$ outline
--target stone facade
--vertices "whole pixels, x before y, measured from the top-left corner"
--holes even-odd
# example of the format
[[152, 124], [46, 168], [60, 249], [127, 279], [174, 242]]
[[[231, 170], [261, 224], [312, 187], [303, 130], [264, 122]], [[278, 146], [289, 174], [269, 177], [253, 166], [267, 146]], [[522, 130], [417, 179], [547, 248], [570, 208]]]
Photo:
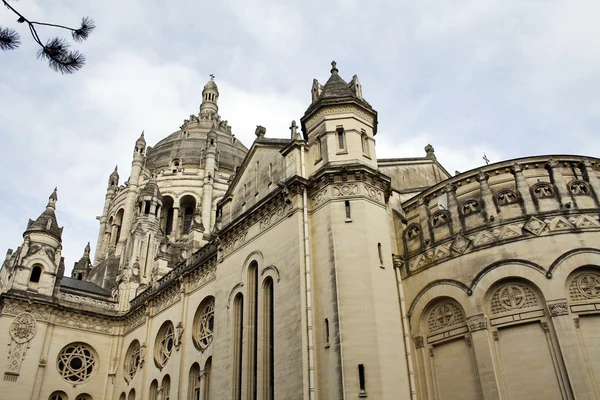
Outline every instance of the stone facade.
[[0, 399], [88, 400], [93, 399], [346, 399], [366, 397], [376, 399], [600, 399], [600, 245], [600, 159], [575, 156], [537, 156], [488, 165], [453, 177], [438, 163], [432, 146], [427, 145], [425, 157], [381, 160], [376, 157], [377, 112], [364, 100], [357, 76], [346, 84], [334, 63], [326, 85], [313, 81], [312, 101], [298, 125], [292, 120], [289, 139], [271, 139], [260, 125], [250, 150], [237, 141], [218, 112], [218, 89], [213, 79], [205, 85], [200, 112], [187, 118], [179, 130], [150, 148], [142, 135], [136, 142], [129, 181], [120, 186], [117, 169], [110, 175], [93, 262], [89, 245], [67, 278], [61, 253], [62, 234], [55, 213], [58, 196], [55, 190], [39, 219], [28, 223], [22, 246], [9, 251], [0, 271], [0, 335], [7, 356], [0, 358]]

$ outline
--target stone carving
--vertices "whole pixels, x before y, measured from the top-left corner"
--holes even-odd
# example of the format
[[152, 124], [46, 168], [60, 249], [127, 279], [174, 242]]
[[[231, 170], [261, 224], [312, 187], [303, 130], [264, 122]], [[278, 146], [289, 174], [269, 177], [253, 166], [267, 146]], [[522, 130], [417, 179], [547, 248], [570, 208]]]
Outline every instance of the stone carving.
[[10, 327], [10, 334], [13, 340], [18, 343], [23, 343], [27, 342], [32, 339], [35, 335], [37, 328], [36, 321], [32, 314], [28, 313], [22, 313], [15, 318], [12, 323]]
[[546, 198], [550, 198], [554, 197], [554, 189], [550, 183], [542, 182], [535, 184], [532, 189], [533, 194], [535, 198], [541, 199]]
[[465, 320], [462, 312], [456, 304], [447, 302], [442, 302], [433, 308], [428, 317], [428, 328], [430, 332], [446, 329], [446, 328], [464, 323]]
[[96, 368], [97, 364], [95, 352], [91, 347], [83, 343], [72, 343], [66, 347], [59, 353], [57, 363], [58, 370], [61, 375], [67, 382], [76, 383], [81, 383], [87, 381], [91, 376]]
[[383, 202], [383, 195], [382, 191], [379, 190], [374, 188], [367, 185], [364, 185], [365, 192], [367, 196], [379, 202]]
[[580, 322], [579, 318], [574, 318], [574, 324], [576, 329], [579, 329], [580, 327]]
[[457, 235], [453, 241], [451, 247], [451, 249], [455, 251], [460, 254], [463, 254], [466, 250], [471, 242], [470, 240], [460, 235]]
[[127, 318], [125, 321], [124, 329], [126, 334], [141, 325], [145, 320], [145, 314], [144, 310], [140, 309], [138, 310], [137, 310], [129, 316]]
[[496, 199], [498, 206], [503, 206], [517, 203], [518, 199], [517, 195], [513, 190], [509, 189], [504, 189], [500, 191], [496, 197]]
[[308, 130], [312, 128], [315, 123], [323, 117], [327, 115], [350, 113], [354, 114], [362, 118], [371, 123], [373, 123], [373, 116], [365, 112], [358, 107], [350, 106], [341, 106], [339, 107], [330, 107], [322, 109], [313, 115], [310, 119], [306, 121], [305, 125]]
[[420, 229], [418, 225], [415, 224], [408, 227], [407, 232], [407, 239], [410, 240], [414, 239], [419, 237], [420, 233]]
[[27, 305], [26, 307], [24, 303], [16, 302], [9, 302], [4, 304], [3, 313], [10, 315], [17, 316], [23, 313], [28, 312], [38, 321], [48, 321], [50, 314], [48, 307], [39, 306], [35, 306]]
[[447, 211], [438, 211], [433, 215], [431, 219], [433, 227], [439, 227], [447, 224], [449, 220], [449, 216]]
[[600, 298], [600, 276], [597, 274], [589, 273], [585, 273], [577, 278], [576, 283], [577, 288], [582, 295], [587, 298]]
[[497, 333], [497, 331], [493, 331], [492, 334], [494, 341], [499, 341], [498, 331]]
[[466, 336], [465, 335], [465, 339], [468, 347], [472, 347], [472, 341], [470, 337]]
[[569, 314], [567, 302], [566, 301], [563, 301], [554, 303], [547, 305], [551, 316], [553, 317], [558, 316], [567, 315]]
[[549, 324], [546, 322], [542, 322], [542, 324], [541, 324], [543, 329], [545, 333], [549, 333]]
[[469, 215], [473, 214], [478, 213], [481, 211], [481, 207], [478, 201], [476, 200], [471, 199], [464, 202], [462, 206], [462, 214], [466, 216]]
[[166, 309], [180, 300], [181, 296], [180, 292], [177, 286], [173, 284], [173, 286], [164, 292], [155, 299], [154, 298], [153, 311], [154, 311], [153, 315], [156, 315], [162, 311]]
[[591, 191], [588, 185], [585, 181], [577, 180], [573, 180], [575, 181], [570, 182], [568, 186], [571, 193], [578, 196], [581, 195], [590, 195]]
[[260, 220], [260, 230], [264, 230], [278, 221], [282, 219], [286, 216], [288, 211], [291, 209], [291, 205], [285, 203], [285, 204], [276, 209], [276, 210]]
[[469, 331], [473, 332], [481, 330], [487, 329], [487, 320], [484, 315], [485, 314], [479, 314], [467, 318], [467, 326], [468, 324]]
[[423, 348], [424, 346], [424, 340], [423, 336], [417, 336], [415, 337], [414, 338], [415, 346], [418, 350], [418, 348]]
[[312, 198], [313, 206], [317, 206], [323, 202], [328, 198], [327, 193], [328, 195], [327, 188], [324, 188], [312, 196]]
[[343, 196], [354, 195], [358, 194], [358, 185], [354, 184], [348, 184], [344, 185], [336, 185], [332, 186], [332, 192], [333, 196]]
[[207, 264], [196, 270], [190, 277], [191, 284], [190, 285], [190, 290], [194, 290], [205, 285], [207, 283], [215, 279], [216, 277], [216, 264], [212, 261]]
[[113, 326], [109, 320], [94, 317], [75, 314], [69, 312], [65, 312], [56, 316], [56, 324], [90, 331], [109, 334], [113, 332]]
[[523, 229], [537, 236], [539, 236], [547, 225], [546, 223], [535, 217], [531, 217], [523, 227]]

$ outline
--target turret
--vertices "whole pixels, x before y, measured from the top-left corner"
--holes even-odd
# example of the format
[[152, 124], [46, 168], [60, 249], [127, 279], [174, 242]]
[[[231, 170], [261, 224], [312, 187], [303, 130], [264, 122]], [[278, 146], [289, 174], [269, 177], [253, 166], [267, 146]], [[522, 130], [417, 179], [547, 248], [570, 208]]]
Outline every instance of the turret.
[[61, 245], [63, 228], [58, 226], [55, 211], [58, 196], [56, 187], [49, 198], [45, 211], [34, 221], [30, 219], [23, 234], [24, 242], [4, 265], [3, 274], [4, 287], [35, 292], [42, 295], [52, 296], [62, 277], [64, 270], [64, 261], [61, 255], [62, 249]]
[[206, 228], [210, 231], [211, 223], [214, 180], [216, 164], [216, 160], [218, 136], [216, 129], [216, 124], [213, 125], [207, 135], [206, 150], [206, 155], [204, 173], [204, 180], [202, 190], [202, 220]]
[[71, 277], [78, 280], [85, 280], [92, 266], [90, 259], [90, 253], [91, 249], [90, 247], [90, 243], [88, 242], [85, 248], [82, 256], [79, 261], [74, 263], [74, 267], [71, 274]]
[[144, 132], [142, 131], [141, 136], [137, 139], [134, 150], [131, 172], [129, 180], [128, 190], [121, 229], [120, 239], [116, 249], [116, 254], [120, 254], [123, 246], [129, 235], [130, 230], [133, 218], [134, 208], [138, 190], [141, 173], [145, 158], [146, 142], [144, 136]]
[[375, 152], [374, 137], [377, 131], [377, 112], [362, 98], [362, 87], [355, 74], [350, 83], [346, 83], [340, 75], [335, 60], [332, 64], [330, 79], [322, 86], [314, 79], [311, 92], [312, 96], [312, 103], [301, 120], [303, 134], [309, 145], [309, 157], [313, 161], [309, 163], [315, 170], [328, 164], [340, 165], [342, 163], [351, 164], [365, 164], [373, 168], [377, 168], [377, 164]]
[[109, 175], [107, 190], [105, 196], [105, 200], [102, 213], [103, 214], [96, 218], [99, 220], [100, 224], [96, 247], [96, 252], [94, 260], [94, 264], [98, 264], [105, 256], [109, 246], [109, 237], [106, 233], [113, 228], [107, 225], [108, 219], [108, 213], [112, 199], [118, 190], [119, 181], [118, 166], [115, 166], [114, 171]]
[[211, 120], [215, 118], [218, 114], [218, 105], [217, 105], [219, 94], [218, 88], [214, 80], [214, 75], [211, 75], [211, 79], [209, 81], [204, 87], [202, 93], [202, 103], [200, 107], [200, 115], [201, 119], [207, 119]]

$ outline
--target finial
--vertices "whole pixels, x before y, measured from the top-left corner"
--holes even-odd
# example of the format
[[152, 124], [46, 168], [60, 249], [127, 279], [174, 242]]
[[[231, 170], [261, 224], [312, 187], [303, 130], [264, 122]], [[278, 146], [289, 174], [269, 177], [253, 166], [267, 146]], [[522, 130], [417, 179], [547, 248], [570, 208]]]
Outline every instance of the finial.
[[266, 128], [260, 125], [257, 125], [257, 127], [255, 131], [255, 134], [259, 139], [265, 137], [266, 133]]
[[143, 130], [140, 137], [143, 138], [144, 138], [144, 130]]
[[114, 171], [117, 172], [118, 172], [118, 165], [116, 165]]
[[435, 151], [432, 145], [431, 144], [427, 144], [424, 149], [426, 152], [426, 158], [436, 160], [436, 157], [434, 153]]
[[294, 140], [299, 139], [298, 129], [297, 124], [295, 120], [292, 120], [290, 128], [289, 128], [291, 132], [291, 139]]
[[215, 75], [211, 73], [209, 76], [210, 76], [210, 80], [213, 81], [214, 81], [215, 77]]
[[55, 208], [55, 204], [57, 201], [57, 189], [55, 186], [53, 193], [49, 196], [49, 200], [47, 206], [47, 207], [51, 208]]
[[338, 73], [337, 65], [338, 64], [334, 61], [331, 62], [332, 68], [330, 72], [333, 73]]
[[88, 242], [84, 250], [84, 254], [89, 255], [90, 251], [91, 251], [90, 242]]

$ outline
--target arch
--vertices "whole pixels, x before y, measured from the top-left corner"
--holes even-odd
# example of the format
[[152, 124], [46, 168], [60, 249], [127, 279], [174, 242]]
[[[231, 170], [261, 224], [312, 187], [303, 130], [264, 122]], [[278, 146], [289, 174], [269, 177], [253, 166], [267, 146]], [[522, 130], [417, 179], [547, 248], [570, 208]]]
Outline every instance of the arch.
[[170, 400], [170, 395], [171, 381], [170, 376], [167, 374], [163, 377], [161, 385], [162, 389], [162, 400]]
[[244, 331], [243, 327], [244, 323], [244, 299], [242, 293], [238, 293], [234, 300], [234, 311], [232, 317], [232, 324], [233, 328], [232, 337], [232, 345], [233, 349], [232, 354], [232, 373], [231, 398], [235, 400], [242, 400], [243, 370], [243, 341]]
[[163, 195], [163, 206], [161, 210], [161, 215], [160, 224], [161, 228], [166, 235], [170, 235], [173, 227], [174, 207], [175, 202], [173, 197], [169, 195]]
[[170, 320], [166, 320], [161, 326], [156, 336], [154, 350], [154, 360], [157, 367], [161, 369], [165, 366], [170, 358], [172, 352], [175, 345], [175, 333], [173, 324]]
[[215, 300], [214, 296], [207, 296], [202, 301], [198, 307], [194, 316], [192, 336], [194, 344], [200, 351], [204, 351], [212, 343], [214, 328], [214, 322]]
[[68, 400], [68, 397], [66, 393], [62, 391], [55, 391], [49, 396], [49, 400]]
[[196, 362], [194, 362], [190, 369], [189, 375], [188, 398], [190, 400], [201, 400], [201, 394], [200, 390], [201, 390], [200, 384], [201, 374], [199, 364]]
[[86, 393], [82, 393], [84, 394], [78, 394], [75, 400], [93, 400], [92, 396]]
[[35, 284], [39, 283], [41, 276], [43, 272], [43, 267], [39, 264], [34, 264], [31, 270], [29, 281], [30, 283], [34, 283]]
[[275, 333], [275, 320], [274, 297], [274, 281], [272, 277], [268, 276], [263, 281], [262, 290], [263, 288], [263, 308], [262, 312], [263, 316], [263, 343], [262, 348], [263, 370], [262, 374], [263, 378], [263, 388], [265, 400], [273, 400], [275, 396], [275, 356], [274, 352], [275, 348], [275, 343], [274, 339]]
[[565, 281], [565, 296], [569, 302], [589, 302], [596, 303], [600, 301], [600, 267], [592, 265], [584, 265], [577, 268], [571, 272]]
[[209, 400], [210, 396], [210, 387], [211, 377], [212, 361], [212, 357], [208, 357], [205, 363], [204, 368], [204, 380], [205, 378], [204, 387], [203, 400]]
[[532, 282], [519, 276], [511, 276], [499, 280], [493, 283], [488, 289], [485, 295], [484, 300], [486, 311], [486, 315], [493, 316], [500, 314], [520, 312], [520, 310], [525, 310], [533, 308], [542, 308], [544, 304], [544, 297], [539, 287]]
[[120, 396], [119, 395], [119, 400], [127, 400], [127, 397], [125, 392], [122, 392]]
[[421, 318], [422, 331], [428, 334], [437, 333], [452, 329], [460, 325], [466, 325], [466, 315], [463, 307], [454, 298], [446, 296], [440, 296], [433, 299], [426, 305]]
[[149, 400], [157, 400], [158, 396], [158, 382], [155, 378], [150, 385], [149, 394]]
[[271, 266], [264, 267], [261, 273], [261, 276], [271, 276], [278, 284], [280, 281], [280, 274], [278, 268], [273, 265], [269, 265]]
[[600, 249], [592, 248], [580, 248], [566, 252], [557, 258], [551, 265], [548, 271], [551, 275], [560, 280], [561, 279], [565, 280], [569, 274], [577, 268], [583, 265], [595, 265], [600, 266]]
[[482, 269], [475, 277], [471, 283], [470, 288], [472, 292], [479, 282], [484, 276], [492, 271], [497, 268], [502, 267], [508, 264], [514, 264], [519, 265], [536, 270], [537, 271], [547, 277], [549, 277], [546, 270], [541, 266], [537, 264], [527, 260], [515, 259], [507, 259], [492, 263]]
[[124, 362], [124, 369], [126, 376], [126, 380], [129, 381], [133, 379], [137, 372], [141, 364], [141, 349], [140, 342], [135, 338], [130, 344], [127, 350]]
[[231, 305], [233, 297], [241, 292], [241, 288], [244, 286], [243, 283], [239, 282], [241, 283], [236, 284], [230, 292], [229, 296], [228, 297], [228, 301], [227, 308], [229, 309]]
[[195, 197], [191, 195], [185, 195], [179, 199], [180, 214], [182, 219], [182, 223], [181, 225], [183, 234], [187, 234], [192, 226], [193, 217], [195, 209], [196, 209], [197, 201]]
[[418, 313], [421, 313], [426, 304], [435, 297], [442, 295], [442, 293], [453, 293], [448, 295], [448, 296], [456, 299], [465, 297], [465, 301], [461, 302], [461, 306], [466, 309], [465, 305], [467, 302], [466, 297], [471, 294], [469, 287], [459, 281], [448, 279], [444, 279], [431, 282], [418, 292], [418, 293], [410, 304], [407, 315], [410, 317], [417, 312], [417, 308], [419, 309]]
[[136, 392], [135, 389], [132, 388], [129, 393], [127, 400], [135, 400], [136, 396]]
[[261, 251], [257, 250], [256, 250], [252, 252], [246, 257], [246, 258], [241, 269], [241, 274], [240, 281], [244, 283], [246, 276], [247, 278], [247, 271], [251, 263], [254, 261], [258, 264], [259, 267], [263, 265], [264, 265], [264, 257]]

